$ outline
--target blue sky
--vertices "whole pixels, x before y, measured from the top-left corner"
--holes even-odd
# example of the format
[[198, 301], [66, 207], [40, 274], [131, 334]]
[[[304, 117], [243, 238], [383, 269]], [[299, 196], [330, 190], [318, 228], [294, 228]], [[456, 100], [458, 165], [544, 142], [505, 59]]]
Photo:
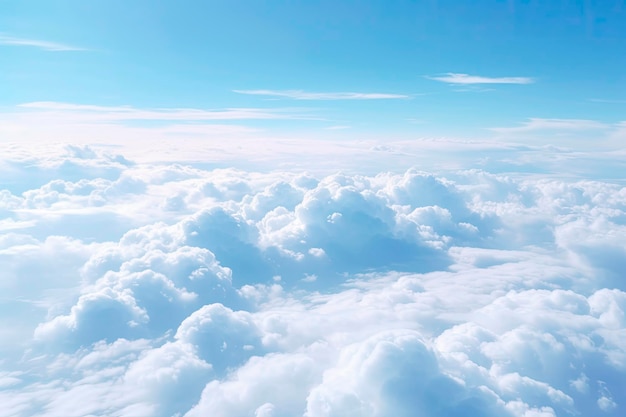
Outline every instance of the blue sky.
[[[304, 108], [319, 121], [239, 122], [248, 125], [288, 131], [350, 125], [351, 133], [383, 132], [405, 138], [424, 136], [490, 136], [489, 128], [518, 126], [528, 119], [586, 119], [612, 123], [620, 121], [626, 105], [626, 82], [621, 69], [626, 63], [626, 7], [617, 2], [460, 1], [446, 4], [437, 1], [359, 2], [186, 2], [184, 6], [174, 2], [74, 1], [4, 1], [0, 7], [1, 48], [0, 81], [5, 86], [0, 103], [7, 111], [20, 104], [39, 101], [111, 106], [126, 105], [141, 108]], [[294, 91], [313, 93], [383, 93], [401, 97], [373, 100], [295, 100], [282, 96], [241, 94], [234, 91]], [[450, 73], [471, 75], [477, 78], [451, 78], [436, 81]]]

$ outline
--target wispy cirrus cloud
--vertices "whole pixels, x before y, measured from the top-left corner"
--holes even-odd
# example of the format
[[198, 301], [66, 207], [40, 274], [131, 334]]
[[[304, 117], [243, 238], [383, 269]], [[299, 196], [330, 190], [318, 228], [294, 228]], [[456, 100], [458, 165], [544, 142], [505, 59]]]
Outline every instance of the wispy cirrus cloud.
[[31, 102], [18, 105], [20, 108], [52, 114], [62, 113], [71, 117], [76, 120], [121, 121], [144, 120], [167, 121], [194, 121], [264, 119], [307, 119], [311, 117], [296, 112], [292, 109], [231, 108], [216, 110], [212, 110], [189, 108], [170, 108], [142, 109], [129, 106], [106, 106], [90, 105], [56, 102]]
[[626, 104], [626, 99], [605, 99], [597, 98], [593, 98], [589, 100], [589, 101], [597, 103], [617, 104]]
[[520, 126], [510, 127], [502, 127], [490, 128], [490, 130], [499, 133], [518, 133], [531, 132], [543, 130], [556, 130], [577, 131], [586, 130], [607, 129], [611, 128], [611, 125], [594, 120], [580, 119], [561, 119], [539, 118], [530, 118]]
[[570, 148], [574, 147], [579, 150], [614, 149], [622, 147], [626, 132], [623, 127], [623, 122], [609, 122], [587, 119], [530, 118], [525, 121], [514, 126], [496, 127], [488, 128], [491, 132], [495, 133], [499, 140], [510, 141], [522, 141], [526, 144], [539, 143]]
[[323, 129], [330, 130], [338, 130], [349, 129], [352, 127], [349, 125], [334, 125], [326, 127]]
[[75, 51], [84, 51], [87, 49], [71, 45], [49, 41], [33, 39], [22, 38], [10, 36], [0, 35], [0, 45], [33, 47], [48, 51], [56, 52]]
[[471, 85], [474, 84], [531, 84], [535, 82], [534, 78], [526, 77], [493, 77], [479, 76], [460, 73], [446, 73], [445, 75], [439, 76], [427, 76], [426, 78], [437, 81], [453, 84]]
[[382, 93], [371, 93], [349, 92], [308, 92], [301, 90], [268, 90], [260, 89], [258, 90], [233, 90], [235, 93], [251, 95], [255, 95], [285, 98], [297, 100], [368, 100], [391, 99], [406, 99], [412, 96], [404, 94]]

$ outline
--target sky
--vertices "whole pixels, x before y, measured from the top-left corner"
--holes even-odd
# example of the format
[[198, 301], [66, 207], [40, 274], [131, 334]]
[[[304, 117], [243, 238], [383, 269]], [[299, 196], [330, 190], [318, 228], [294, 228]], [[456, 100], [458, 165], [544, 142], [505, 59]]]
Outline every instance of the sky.
[[[110, 115], [119, 105], [140, 109], [190, 109], [210, 111], [245, 108], [267, 111], [265, 118], [257, 114], [201, 120], [182, 114], [177, 122], [200, 124], [208, 130], [220, 121], [233, 131], [238, 125], [276, 134], [348, 138], [385, 135], [403, 140], [418, 137], [498, 137], [492, 129], [544, 128], [530, 120], [564, 119], [571, 123], [558, 129], [568, 132], [589, 129], [591, 121], [613, 131], [625, 108], [624, 55], [618, 52], [626, 48], [626, 10], [622, 1], [459, 1], [449, 4], [437, 1], [359, 2], [311, 2], [287, 1], [258, 2], [192, 1], [182, 6], [171, 1], [132, 1], [80, 1], [4, 1], [0, 7], [0, 45], [4, 59], [0, 64], [0, 82], [4, 87], [0, 105], [5, 113], [32, 113], [32, 103], [46, 102], [38, 110], [51, 110], [51, 103], [106, 107], [101, 112]], [[124, 121], [152, 127], [172, 125], [174, 121], [161, 114]], [[63, 117], [73, 120], [80, 108], [63, 110]]]
[[60, 416], [267, 417], [505, 416], [510, 417], [623, 416], [626, 387], [626, 146], [626, 3], [622, 1], [286, 1], [32, 1], [0, 0], [0, 417]]

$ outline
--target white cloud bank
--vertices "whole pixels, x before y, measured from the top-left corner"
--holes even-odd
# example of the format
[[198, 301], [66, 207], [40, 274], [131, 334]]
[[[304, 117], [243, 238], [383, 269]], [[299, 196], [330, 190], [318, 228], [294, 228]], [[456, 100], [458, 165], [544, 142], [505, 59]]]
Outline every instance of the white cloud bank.
[[0, 416], [306, 416], [516, 416], [623, 415], [626, 384], [626, 261], [626, 189], [617, 181], [496, 174], [478, 170], [449, 171], [444, 175], [410, 169], [402, 172], [309, 174], [303, 171], [222, 169], [196, 165], [138, 163], [91, 148], [73, 146], [55, 157], [18, 153], [0, 163], [0, 178], [13, 178], [0, 187], [0, 208], [7, 230], [0, 238], [1, 301], [0, 336], [12, 342], [0, 346]]

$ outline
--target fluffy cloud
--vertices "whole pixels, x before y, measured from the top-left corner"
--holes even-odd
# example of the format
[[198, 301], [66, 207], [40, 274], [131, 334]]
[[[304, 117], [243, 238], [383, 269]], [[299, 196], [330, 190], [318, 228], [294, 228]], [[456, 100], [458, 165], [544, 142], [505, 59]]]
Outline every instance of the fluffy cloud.
[[18, 175], [0, 191], [1, 222], [0, 251], [3, 296], [0, 311], [1, 336], [14, 342], [2, 347], [0, 366], [0, 416], [114, 415], [119, 416], [279, 416], [494, 415], [503, 416], [621, 415], [621, 394], [626, 388], [626, 293], [623, 285], [626, 190], [616, 182], [496, 174], [474, 170], [436, 174], [414, 170], [366, 175], [342, 173], [319, 175], [297, 172], [255, 172], [173, 164], [139, 164], [89, 148], [68, 147], [63, 156], [46, 158], [22, 155], [0, 165], [1, 171]]
[[376, 335], [354, 346], [348, 346], [339, 357], [339, 366], [326, 370], [322, 383], [314, 388], [308, 396], [306, 417], [339, 416], [382, 416], [391, 415], [408, 416], [417, 414], [458, 416], [470, 414], [489, 415], [502, 415], [503, 409], [496, 396], [486, 390], [469, 391], [459, 382], [442, 373], [438, 365], [436, 356], [421, 339], [419, 333], [411, 331], [395, 331]]

